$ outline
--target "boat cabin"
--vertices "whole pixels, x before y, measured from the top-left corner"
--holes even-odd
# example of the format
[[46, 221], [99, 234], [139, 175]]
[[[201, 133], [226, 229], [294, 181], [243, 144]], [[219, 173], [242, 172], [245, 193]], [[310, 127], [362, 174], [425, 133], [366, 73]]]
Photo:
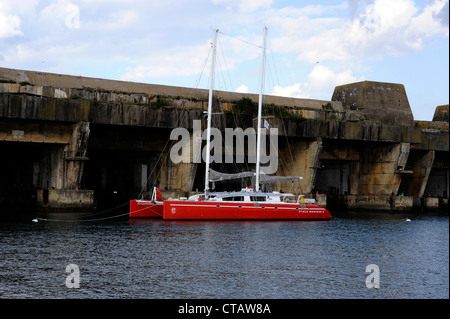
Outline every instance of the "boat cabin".
[[[231, 202], [258, 202], [281, 203], [301, 203], [314, 204], [316, 200], [312, 199], [306, 199], [301, 195], [296, 195], [289, 193], [271, 192], [273, 193], [263, 192], [253, 192], [253, 190], [246, 188], [239, 192], [213, 192], [209, 194], [207, 199], [208, 201]], [[198, 194], [189, 197], [189, 200], [196, 201], [201, 201], [206, 200], [205, 194]]]

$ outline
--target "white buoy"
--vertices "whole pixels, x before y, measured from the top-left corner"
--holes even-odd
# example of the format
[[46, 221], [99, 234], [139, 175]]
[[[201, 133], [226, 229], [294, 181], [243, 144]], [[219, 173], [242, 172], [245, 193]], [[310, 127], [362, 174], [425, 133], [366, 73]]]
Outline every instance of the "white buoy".
[[412, 220], [408, 218], [406, 218], [406, 222], [407, 220], [408, 222]]
[[31, 221], [37, 223], [38, 221], [38, 219], [36, 218]]

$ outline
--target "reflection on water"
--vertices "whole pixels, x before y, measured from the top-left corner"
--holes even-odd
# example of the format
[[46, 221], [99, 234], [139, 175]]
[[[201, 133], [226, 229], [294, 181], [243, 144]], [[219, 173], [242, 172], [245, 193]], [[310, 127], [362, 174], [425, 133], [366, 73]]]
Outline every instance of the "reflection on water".
[[[357, 213], [339, 217], [328, 221], [291, 221], [213, 222], [209, 221], [183, 222], [165, 222], [161, 220], [103, 220], [92, 222], [68, 220], [64, 221], [44, 220], [34, 223], [30, 220], [16, 222], [8, 221], [0, 222], [0, 297], [6, 298], [269, 298], [449, 298], [449, 216], [382, 214], [365, 214]], [[380, 289], [368, 289], [365, 282], [368, 275], [365, 267], [375, 263], [380, 269]], [[80, 272], [80, 288], [67, 289], [66, 278], [71, 274], [64, 272], [69, 264], [78, 265]]]

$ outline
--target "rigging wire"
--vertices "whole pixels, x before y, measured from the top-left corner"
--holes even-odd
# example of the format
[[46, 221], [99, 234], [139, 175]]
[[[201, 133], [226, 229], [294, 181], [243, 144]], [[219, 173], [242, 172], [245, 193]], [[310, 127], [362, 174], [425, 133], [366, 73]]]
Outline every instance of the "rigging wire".
[[121, 214], [108, 217], [91, 219], [55, 219], [43, 218], [37, 217], [36, 219], [41, 221], [58, 222], [89, 222], [106, 220], [118, 218], [129, 215], [128, 211], [127, 213], [123, 213]]
[[[223, 46], [221, 42], [220, 37], [218, 37], [218, 43], [219, 43], [218, 47], [220, 51], [221, 54], [218, 55], [218, 58], [222, 57], [224, 61], [225, 68], [225, 72], [223, 71], [221, 72], [225, 73], [226, 72], [227, 77], [228, 75], [228, 79], [230, 86], [230, 91], [233, 87], [231, 77], [229, 72], [228, 71], [229, 69], [225, 54], [224, 54], [223, 50]], [[225, 83], [225, 77], [223, 74], [224, 80]]]
[[270, 55], [272, 58], [272, 64], [273, 62], [276, 78], [276, 84], [279, 85], [280, 85], [280, 83], [276, 66], [275, 61], [275, 56], [274, 51], [271, 44], [269, 36], [268, 38], [269, 52], [271, 53]]
[[[261, 49], [264, 47], [259, 44], [256, 44], [238, 37], [234, 36], [232, 36], [223, 32], [219, 31], [219, 33], [236, 40], [244, 43]], [[246, 166], [246, 170], [250, 170], [248, 160], [246, 159], [244, 159], [244, 165], [240, 166]], [[260, 86], [260, 75], [256, 84], [257, 86], [255, 87], [259, 88]], [[237, 124], [235, 115], [233, 113], [233, 118], [236, 128], [237, 126]], [[237, 163], [233, 163], [237, 169], [238, 167]], [[265, 64], [266, 66], [268, 62], [266, 60]], [[263, 93], [265, 89], [265, 88], [263, 85]], [[261, 68], [260, 67], [259, 72], [261, 72]], [[227, 74], [229, 74], [228, 71]], [[244, 183], [246, 183], [245, 180]]]
[[[36, 220], [47, 221], [52, 221], [59, 222], [57, 221], [74, 222], [88, 222], [104, 220], [112, 219], [121, 217], [129, 215], [129, 212], [128, 212], [117, 215], [100, 218], [86, 219], [55, 219], [43, 218], [37, 217]], [[161, 161], [163, 156], [165, 153], [171, 140], [168, 138], [162, 150], [159, 154], [148, 177], [141, 190], [137, 198], [141, 197], [148, 186], [150, 179]], [[203, 73], [208, 61], [211, 54], [211, 48], [204, 65], [200, 75], [196, 83], [196, 87], [191, 89], [191, 93], [197, 88]], [[112, 208], [96, 213], [96, 215], [104, 214], [125, 206], [129, 204], [129, 201]], [[175, 123], [175, 127], [178, 126], [182, 117], [182, 113], [186, 110], [186, 106], [183, 103], [181, 110], [178, 112]], [[161, 168], [153, 179], [158, 180], [161, 174]]]
[[[150, 179], [159, 163], [171, 140], [167, 139], [162, 151], [161, 151], [155, 164], [152, 169], [146, 182], [142, 188], [140, 194], [139, 192], [138, 198], [142, 196], [143, 193], [147, 187]], [[208, 54], [203, 65], [203, 67], [197, 80], [194, 88], [192, 88], [190, 92], [192, 92], [196, 89], [197, 89], [208, 62], [209, 58], [211, 55], [212, 51], [212, 47], [210, 47]], [[183, 112], [179, 112], [176, 122], [176, 127], [179, 123], [181, 118], [181, 113]], [[160, 169], [157, 174], [155, 178], [157, 181], [161, 174], [161, 169]], [[182, 110], [185, 110], [185, 106], [184, 104]]]
[[262, 46], [258, 44], [253, 43], [249, 41], [244, 40], [238, 37], [230, 35], [224, 33], [219, 30], [219, 34], [220, 33], [224, 35], [234, 39], [250, 45], [257, 47], [262, 49]]
[[[161, 162], [163, 156], [171, 140], [167, 139], [162, 151], [159, 153], [158, 157], [154, 163], [153, 167], [137, 198], [141, 197], [148, 186], [148, 184], [160, 162]], [[37, 218], [38, 220], [51, 221], [97, 221], [121, 217], [129, 214], [129, 212], [117, 215], [108, 217], [82, 220], [84, 219], [69, 220], [67, 219], [59, 220], [55, 219]], [[192, 92], [197, 89], [203, 75], [210, 56], [212, 51], [212, 46], [210, 49], [202, 69], [197, 80], [196, 79], [195, 87], [190, 90]], [[221, 34], [252, 46], [262, 49], [262, 46], [225, 33], [221, 31], [217, 31]], [[232, 89], [232, 83], [230, 75], [228, 71], [227, 62], [225, 58], [225, 54], [223, 52], [222, 45], [218, 45], [222, 54], [224, 62], [224, 69], [226, 72]], [[271, 46], [270, 39], [268, 39], [269, 46], [269, 50], [272, 54], [272, 60], [274, 67], [275, 77], [279, 86], [279, 81], [278, 74], [276, 70], [272, 47]], [[175, 127], [179, 125], [183, 113], [186, 109], [184, 102], [180, 111], [178, 112], [176, 120]], [[129, 204], [129, 200], [128, 202], [98, 213], [96, 214], [103, 214], [122, 207]], [[291, 148], [290, 148], [287, 134], [286, 136], [287, 144], [292, 161], [294, 160]], [[160, 168], [153, 180], [157, 181], [160, 177], [162, 171]], [[266, 65], [268, 66], [269, 74], [272, 75], [270, 65], [268, 61], [266, 61]], [[223, 65], [220, 62], [220, 58], [217, 58], [218, 64], [221, 70]], [[222, 72], [222, 75], [225, 88], [227, 84], [227, 82]], [[233, 120], [236, 127], [237, 125], [236, 118], [233, 114]], [[244, 162], [248, 170], [249, 168], [247, 159]], [[235, 168], [239, 168], [236, 163], [233, 162]], [[270, 78], [274, 84], [273, 75]], [[260, 84], [259, 76], [258, 79], [258, 88]], [[279, 106], [280, 112], [281, 116], [281, 108]], [[284, 127], [284, 122], [282, 121]]]
[[199, 75], [198, 79], [195, 84], [195, 89], [197, 89], [203, 74], [207, 65], [210, 55], [211, 55], [212, 48], [211, 46], [207, 56], [205, 60], [205, 62], [201, 71]]
[[[276, 85], [280, 86], [280, 82], [275, 61], [275, 56], [273, 48], [270, 40], [270, 36], [267, 36], [268, 44], [268, 48], [266, 48], [267, 55], [270, 55], [270, 59], [266, 59], [264, 67], [267, 69], [265, 79], [267, 79], [267, 86], [265, 81], [263, 84], [263, 90], [267, 95], [268, 88], [272, 87], [272, 92]], [[278, 110], [279, 122], [283, 127], [284, 131], [287, 132], [285, 122], [283, 118], [282, 106], [278, 105], [275, 110]], [[289, 141], [289, 137], [285, 133], [286, 143], [291, 161], [294, 162], [294, 157]], [[245, 43], [247, 43], [262, 49], [262, 46], [254, 44], [250, 42], [243, 40], [239, 38], [233, 37], [234, 38]], [[289, 167], [285, 160], [279, 163], [284, 167]], [[258, 88], [260, 85], [260, 75], [258, 78]], [[291, 186], [295, 189], [294, 185]]]
[[[235, 169], [231, 172], [237, 172], [245, 170], [246, 171], [250, 171], [249, 163], [244, 156], [244, 163], [238, 163], [233, 161], [232, 165]], [[232, 81], [229, 71], [230, 67], [228, 67], [226, 57], [224, 53], [222, 48], [224, 47], [221, 43], [219, 38], [221, 57], [219, 54], [219, 58], [222, 57], [225, 62], [225, 72], [228, 77], [230, 84], [231, 88], [234, 88]], [[251, 182], [249, 184], [246, 178], [241, 180], [241, 186], [246, 187], [251, 186]], [[232, 113], [231, 114], [233, 120], [234, 126], [236, 129], [238, 125], [236, 118], [236, 114]], [[229, 102], [234, 100], [228, 90], [227, 92], [224, 92], [228, 97]], [[252, 44], [250, 42], [234, 37], [234, 38], [248, 44]], [[230, 151], [226, 144], [226, 148], [225, 151]], [[245, 141], [240, 141], [244, 144], [243, 146], [245, 149]], [[231, 146], [231, 152], [233, 152], [233, 146]]]

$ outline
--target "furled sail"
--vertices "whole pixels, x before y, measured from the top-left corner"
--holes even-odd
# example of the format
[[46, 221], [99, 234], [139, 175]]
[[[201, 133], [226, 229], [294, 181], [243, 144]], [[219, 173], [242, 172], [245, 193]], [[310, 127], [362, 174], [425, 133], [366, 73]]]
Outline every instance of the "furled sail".
[[263, 174], [260, 174], [260, 182], [261, 184], [265, 184], [279, 182], [287, 181], [300, 180], [304, 178], [300, 176], [275, 176]]
[[241, 179], [247, 177], [252, 177], [256, 174], [253, 172], [248, 172], [250, 171], [245, 172], [235, 173], [224, 173], [218, 172], [212, 169], [210, 169], [209, 174], [210, 172], [209, 179], [209, 180], [214, 182], [217, 181], [222, 181], [234, 179]]
[[[231, 180], [234, 179], [240, 179], [248, 177], [251, 177], [255, 176], [255, 172], [245, 171], [247, 172], [233, 173], [223, 173], [210, 169], [209, 173], [210, 173], [209, 179], [211, 182]], [[304, 177], [298, 176], [275, 176], [264, 174], [260, 174], [260, 183], [265, 184], [279, 182], [296, 180], [300, 180]]]

